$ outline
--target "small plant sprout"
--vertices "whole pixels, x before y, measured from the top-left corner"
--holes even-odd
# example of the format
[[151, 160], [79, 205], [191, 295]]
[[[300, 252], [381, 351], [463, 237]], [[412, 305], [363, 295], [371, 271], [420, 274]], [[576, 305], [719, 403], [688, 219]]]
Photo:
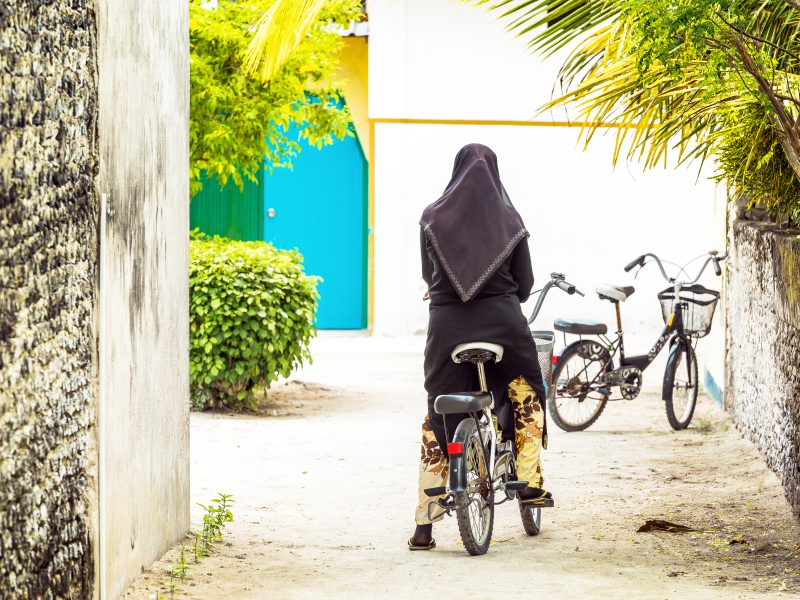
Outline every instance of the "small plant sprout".
[[202, 550], [202, 545], [199, 549], [198, 544], [200, 541], [201, 535], [198, 531], [193, 533], [194, 539], [194, 555], [195, 563], [199, 563], [200, 558]]
[[[217, 498], [212, 499], [209, 505], [197, 504], [204, 510], [202, 530], [192, 532], [194, 562], [199, 564], [201, 557], [210, 556], [213, 544], [217, 541], [222, 541], [222, 535], [226, 525], [234, 520], [230, 507], [234, 502], [232, 495], [220, 493]], [[180, 545], [180, 558], [165, 575], [169, 577], [168, 582], [163, 586], [168, 590], [170, 599], [174, 599], [181, 583], [185, 582], [189, 577], [189, 570], [187, 556], [189, 549], [186, 545]], [[164, 596], [157, 592], [147, 596], [151, 600], [165, 600]]]
[[188, 576], [188, 564], [185, 555], [186, 547], [182, 545], [181, 550], [179, 561], [173, 568], [172, 575], [181, 581], [184, 581]]

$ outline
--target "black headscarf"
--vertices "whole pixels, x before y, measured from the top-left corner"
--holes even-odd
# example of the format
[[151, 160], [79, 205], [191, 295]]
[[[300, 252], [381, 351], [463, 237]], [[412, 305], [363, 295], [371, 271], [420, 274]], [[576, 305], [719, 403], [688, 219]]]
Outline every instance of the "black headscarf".
[[463, 302], [470, 300], [488, 280], [511, 253], [519, 242], [529, 236], [520, 215], [513, 206], [500, 180], [496, 155], [492, 150], [482, 144], [468, 144], [457, 153], [451, 179], [442, 196], [424, 210], [420, 223], [448, 276]]

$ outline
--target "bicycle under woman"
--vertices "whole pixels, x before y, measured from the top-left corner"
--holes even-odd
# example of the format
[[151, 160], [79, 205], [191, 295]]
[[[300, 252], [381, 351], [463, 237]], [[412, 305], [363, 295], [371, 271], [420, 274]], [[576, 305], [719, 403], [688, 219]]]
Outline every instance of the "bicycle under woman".
[[[571, 432], [585, 430], [599, 418], [609, 400], [633, 400], [641, 392], [642, 374], [666, 345], [670, 349], [663, 380], [662, 393], [668, 420], [673, 429], [680, 430], [689, 426], [695, 409], [699, 385], [695, 347], [698, 340], [709, 333], [720, 293], [696, 284], [709, 264], [713, 265], [716, 275], [721, 275], [720, 262], [728, 257], [712, 251], [697, 258], [707, 258], [695, 278], [687, 282], [668, 276], [659, 257], [651, 253], [641, 255], [625, 267], [626, 272], [654, 261], [662, 275], [672, 285], [657, 295], [662, 311], [665, 327], [647, 354], [630, 356], [625, 354], [620, 305], [636, 290], [631, 286], [600, 285], [595, 289], [601, 299], [609, 301], [615, 306], [617, 331], [613, 339], [607, 338], [607, 327], [603, 322], [580, 319], [556, 319], [553, 328], [566, 334], [577, 334], [580, 340], [566, 346], [557, 360], [548, 404], [551, 418], [561, 429]], [[684, 275], [689, 262], [678, 270]], [[612, 397], [615, 389], [619, 390], [620, 397]], [[587, 339], [583, 336], [598, 336]]]
[[[517, 492], [526, 488], [529, 482], [517, 480], [515, 466], [515, 446], [512, 440], [499, 442], [497, 429], [491, 412], [494, 402], [486, 382], [485, 363], [491, 360], [498, 362], [503, 358], [503, 347], [496, 344], [477, 341], [458, 345], [453, 350], [451, 356], [456, 363], [473, 363], [478, 371], [480, 391], [441, 395], [436, 398], [434, 408], [438, 414], [464, 414], [469, 415], [459, 423], [448, 445], [449, 469], [447, 486], [426, 489], [425, 493], [430, 497], [444, 496], [428, 505], [429, 519], [439, 518], [430, 510], [437, 506], [446, 516], [455, 513], [461, 537], [468, 554], [481, 555], [487, 552], [491, 540], [495, 506], [517, 498]], [[519, 509], [525, 533], [532, 536], [538, 535], [541, 528], [541, 508], [554, 505], [551, 499], [545, 498], [534, 504], [519, 502]], [[546, 385], [550, 385], [554, 333], [550, 331], [532, 331], [537, 347], [539, 361]], [[529, 323], [535, 319], [550, 289], [555, 286], [569, 294], [580, 293], [574, 286], [566, 282], [562, 274], [552, 273], [549, 281], [541, 290]]]

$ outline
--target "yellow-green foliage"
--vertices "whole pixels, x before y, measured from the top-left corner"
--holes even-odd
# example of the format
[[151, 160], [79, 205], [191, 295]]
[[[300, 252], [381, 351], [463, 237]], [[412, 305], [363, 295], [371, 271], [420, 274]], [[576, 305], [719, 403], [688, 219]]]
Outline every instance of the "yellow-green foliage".
[[479, 4], [487, 4], [505, 18], [509, 28], [527, 40], [533, 49], [546, 55], [570, 49], [558, 78], [563, 94], [545, 105], [545, 110], [569, 105], [584, 126], [583, 133], [587, 141], [610, 124], [618, 125], [614, 158], [640, 159], [646, 168], [665, 164], [669, 153], [684, 161], [711, 158], [716, 179], [725, 180], [740, 193], [765, 206], [772, 216], [800, 227], [800, 112], [800, 9], [794, 0], [532, 0], [466, 0]]
[[[267, 84], [247, 75], [242, 68], [245, 55], [257, 29], [256, 25], [265, 13], [275, 4], [275, 0], [219, 0], [214, 7], [204, 0], [189, 0], [190, 69], [190, 179], [192, 196], [201, 189], [203, 178], [213, 176], [222, 188], [230, 178], [242, 190], [244, 178], [255, 181], [260, 168], [287, 167], [301, 147], [287, 132], [291, 125], [299, 126], [301, 136], [318, 147], [351, 134], [349, 110], [341, 105], [335, 75], [343, 38], [334, 28], [360, 18], [361, 6], [359, 0], [328, 0], [299, 44], [293, 46], [278, 71]], [[281, 40], [294, 37], [296, 32], [273, 32]]]
[[314, 318], [318, 296], [316, 289], [318, 278], [304, 274], [301, 255], [296, 251], [279, 250], [265, 242], [243, 242], [193, 233], [190, 243], [190, 379], [193, 406], [197, 409], [224, 407], [238, 410], [255, 408], [254, 387], [268, 386], [280, 376], [286, 376], [304, 360], [310, 360], [308, 345], [315, 333]]

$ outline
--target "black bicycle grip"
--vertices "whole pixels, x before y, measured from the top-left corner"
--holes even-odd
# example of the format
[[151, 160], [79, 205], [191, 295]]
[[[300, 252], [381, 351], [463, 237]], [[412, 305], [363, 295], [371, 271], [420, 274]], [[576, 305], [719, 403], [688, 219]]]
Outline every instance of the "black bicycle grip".
[[638, 265], [642, 265], [644, 260], [644, 255], [641, 255], [624, 267], [624, 271], [628, 272]]
[[722, 275], [721, 274], [721, 269], [718, 258], [715, 257], [711, 259], [714, 267], [715, 274], [718, 276]]
[[570, 295], [574, 294], [576, 290], [575, 286], [564, 281], [560, 281], [555, 285]]

